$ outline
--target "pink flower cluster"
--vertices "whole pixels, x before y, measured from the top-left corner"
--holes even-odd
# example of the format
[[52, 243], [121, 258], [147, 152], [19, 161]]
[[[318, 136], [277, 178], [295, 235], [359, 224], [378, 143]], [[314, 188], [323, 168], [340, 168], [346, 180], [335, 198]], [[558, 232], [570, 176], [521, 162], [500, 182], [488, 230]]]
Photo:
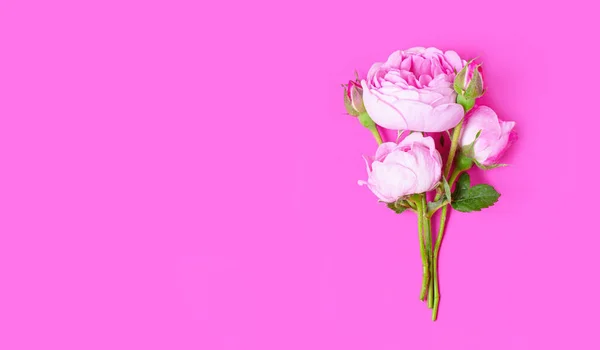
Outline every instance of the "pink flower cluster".
[[[469, 148], [471, 158], [481, 166], [495, 166], [506, 149], [516, 137], [513, 131], [515, 123], [502, 121], [490, 107], [476, 106], [465, 115], [465, 109], [459, 98], [465, 95], [472, 100], [483, 95], [483, 79], [480, 65], [462, 60], [455, 51], [443, 52], [435, 48], [418, 47], [392, 53], [386, 62], [373, 64], [368, 73], [367, 78], [360, 81], [360, 88], [354, 80], [350, 82], [347, 93], [353, 107], [360, 112], [365, 111], [374, 123], [386, 129], [433, 133], [447, 131], [463, 122], [460, 143], [461, 150]], [[367, 160], [368, 180], [359, 182], [368, 186], [379, 199], [389, 203], [412, 194], [427, 192], [438, 185], [441, 177], [441, 157], [431, 136], [417, 136], [413, 133], [406, 140], [396, 144], [387, 142], [380, 144], [374, 159]], [[422, 157], [422, 149], [427, 149], [430, 156]], [[417, 138], [421, 138], [416, 150], [412, 149]]]
[[[386, 62], [375, 63], [369, 70], [366, 79], [357, 79], [345, 85], [344, 103], [348, 114], [357, 117], [361, 124], [371, 132], [379, 145], [373, 157], [365, 157], [368, 179], [357, 182], [371, 190], [378, 199], [398, 214], [408, 211], [417, 212], [423, 272], [421, 297], [433, 311], [433, 321], [437, 318], [440, 295], [437, 264], [440, 247], [446, 224], [446, 216], [450, 208], [462, 212], [475, 212], [494, 205], [500, 195], [492, 186], [484, 184], [471, 186], [468, 173], [473, 165], [486, 170], [501, 166], [500, 159], [516, 137], [515, 122], [501, 120], [490, 107], [475, 103], [486, 91], [481, 64], [464, 60], [454, 51], [444, 51], [434, 48], [418, 47], [392, 53]], [[381, 138], [380, 128], [398, 130], [399, 135], [408, 134], [398, 142], [386, 142]], [[433, 217], [440, 208], [439, 231], [435, 240], [432, 234]], [[444, 158], [436, 143], [438, 139], [451, 144]]]

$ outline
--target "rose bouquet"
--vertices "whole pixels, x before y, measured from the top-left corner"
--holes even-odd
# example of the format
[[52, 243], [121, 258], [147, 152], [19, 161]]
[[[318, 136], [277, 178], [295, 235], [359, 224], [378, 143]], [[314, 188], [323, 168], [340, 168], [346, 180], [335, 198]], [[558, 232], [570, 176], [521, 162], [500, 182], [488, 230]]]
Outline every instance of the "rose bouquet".
[[[418, 220], [418, 231], [423, 273], [420, 297], [432, 311], [432, 320], [437, 319], [440, 296], [438, 277], [438, 258], [450, 208], [462, 212], [479, 211], [494, 204], [500, 195], [492, 186], [484, 184], [471, 185], [468, 172], [474, 165], [485, 170], [501, 166], [499, 160], [504, 152], [515, 139], [514, 122], [500, 120], [491, 108], [475, 104], [485, 91], [481, 64], [464, 60], [454, 51], [443, 52], [435, 48], [418, 47], [392, 53], [386, 62], [373, 64], [364, 80], [357, 78], [344, 85], [344, 102], [348, 114], [357, 117], [360, 123], [370, 131], [379, 145], [373, 157], [365, 157], [368, 179], [358, 183], [369, 188], [381, 202], [398, 214], [408, 211], [416, 212]], [[384, 142], [379, 128], [398, 130], [398, 139], [394, 142]], [[447, 137], [451, 145], [443, 159], [435, 140], [443, 147]], [[439, 216], [437, 238], [433, 234], [433, 218]]]

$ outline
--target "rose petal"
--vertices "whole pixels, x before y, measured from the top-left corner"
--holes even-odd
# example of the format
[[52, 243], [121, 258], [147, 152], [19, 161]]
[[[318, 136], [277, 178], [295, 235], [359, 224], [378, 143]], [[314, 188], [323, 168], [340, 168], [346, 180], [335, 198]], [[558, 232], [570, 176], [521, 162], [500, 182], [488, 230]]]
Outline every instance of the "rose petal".
[[[372, 65], [367, 74], [367, 79], [369, 82], [370, 83], [376, 76], [380, 75], [380, 71], [382, 66], [382, 63], [376, 63]], [[383, 74], [385, 73], [384, 71]]]
[[401, 70], [410, 71], [412, 64], [412, 60], [410, 56], [405, 58], [404, 58], [401, 64], [400, 63], [400, 68]]
[[425, 122], [426, 126], [423, 131], [432, 132], [439, 132], [447, 130], [453, 128], [461, 121], [464, 116], [464, 110], [462, 106], [458, 104], [454, 103], [449, 103], [447, 104], [442, 104], [435, 107], [429, 119]]
[[449, 50], [444, 53], [444, 55], [446, 59], [452, 66], [456, 71], [457, 72], [461, 70], [464, 64], [460, 57], [455, 51]]
[[435, 151], [435, 142], [431, 136], [424, 137], [420, 132], [416, 132], [412, 133], [403, 139], [398, 145], [398, 147], [406, 146], [413, 147], [416, 145], [420, 145]]
[[426, 86], [433, 80], [431, 76], [426, 74], [425, 75], [421, 75], [419, 78], [419, 82], [422, 86]]
[[383, 162], [383, 161], [387, 155], [397, 148], [398, 146], [396, 143], [392, 142], [385, 142], [381, 144], [380, 144], [376, 151], [374, 159], [377, 161]]
[[388, 58], [385, 64], [386, 67], [392, 68], [396, 68], [400, 67], [400, 65], [403, 59], [402, 51], [394, 51]]
[[441, 157], [435, 148], [429, 148], [422, 145], [415, 144], [410, 152], [415, 159], [416, 164], [415, 168], [415, 172], [417, 180], [416, 193], [431, 191], [440, 180], [441, 176]]
[[[407, 123], [402, 113], [389, 102], [382, 99], [386, 95], [382, 95], [375, 90], [371, 91], [368, 87], [366, 83], [363, 83], [363, 101], [367, 112], [375, 123], [385, 128], [393, 130], [402, 130], [407, 129]], [[386, 97], [389, 99], [394, 99], [394, 97]]]
[[414, 172], [407, 167], [396, 163], [388, 164], [377, 162], [373, 162], [373, 171], [369, 179], [369, 184], [375, 188], [374, 193], [378, 192], [382, 200], [389, 202], [394, 202], [400, 197], [412, 192], [417, 180]]

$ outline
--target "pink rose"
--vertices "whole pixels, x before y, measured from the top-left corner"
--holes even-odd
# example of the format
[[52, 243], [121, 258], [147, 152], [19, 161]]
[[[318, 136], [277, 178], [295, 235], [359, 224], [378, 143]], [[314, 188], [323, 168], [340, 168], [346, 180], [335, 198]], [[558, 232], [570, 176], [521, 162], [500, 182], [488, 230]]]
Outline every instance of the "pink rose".
[[430, 137], [425, 137], [420, 133], [412, 133], [398, 144], [391, 142], [382, 143], [377, 149], [374, 159], [365, 158], [367, 163], [368, 181], [359, 181], [359, 185], [365, 185], [381, 200], [388, 203], [394, 202], [401, 197], [413, 194], [426, 192], [433, 189], [440, 180], [441, 176], [442, 160], [440, 154], [435, 147], [434, 140]]
[[418, 47], [403, 51], [397, 51], [391, 54], [386, 63], [375, 63], [368, 72], [367, 79], [360, 82], [363, 88], [363, 98], [366, 109], [371, 118], [380, 126], [394, 130], [407, 130], [429, 132], [438, 132], [450, 129], [457, 125], [464, 116], [464, 108], [456, 102], [457, 95], [453, 87], [455, 73], [461, 70], [465, 63], [454, 50], [443, 52], [435, 48], [426, 48]]
[[483, 166], [490, 166], [496, 164], [505, 151], [516, 138], [516, 135], [513, 130], [516, 123], [512, 121], [505, 121], [499, 120], [498, 116], [491, 108], [484, 106], [477, 106], [469, 112], [465, 118], [465, 123], [462, 130], [460, 144], [463, 149], [469, 148], [472, 144], [473, 148], [467, 152], [467, 156], [470, 156]]

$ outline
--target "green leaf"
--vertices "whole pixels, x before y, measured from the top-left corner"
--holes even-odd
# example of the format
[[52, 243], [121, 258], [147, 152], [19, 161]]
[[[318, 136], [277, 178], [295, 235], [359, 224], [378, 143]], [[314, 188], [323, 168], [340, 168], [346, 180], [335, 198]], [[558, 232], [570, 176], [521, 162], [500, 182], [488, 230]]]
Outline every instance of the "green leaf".
[[432, 211], [437, 209], [439, 208], [446, 203], [450, 203], [451, 201], [451, 190], [449, 185], [447, 181], [443, 175], [442, 177], [442, 181], [437, 186], [441, 186], [442, 192], [438, 200], [429, 202], [427, 203], [427, 207], [428, 211]]
[[474, 161], [477, 166], [478, 167], [483, 170], [489, 170], [497, 168], [509, 166], [506, 164], [499, 164], [487, 165], [487, 166], [482, 164], [475, 160]]
[[[474, 150], [475, 144], [480, 136], [482, 131], [483, 130], [479, 130], [476, 134], [475, 139], [469, 144], [461, 147], [461, 154], [466, 157], [474, 159]], [[468, 168], [466, 168], [462, 170], [466, 170]]]
[[473, 74], [471, 81], [465, 93], [465, 97], [474, 99], [479, 97], [483, 95], [483, 81], [480, 73], [479, 72], [479, 66], [477, 66], [474, 71]]
[[454, 193], [452, 195], [452, 202], [451, 204], [454, 209], [461, 212], [466, 212], [479, 211], [484, 208], [488, 208], [496, 203], [500, 195], [491, 185], [481, 184], [471, 187], [470, 184], [470, 178], [467, 173], [463, 173], [458, 180]]
[[467, 173], [463, 173], [459, 178], [456, 184], [456, 186], [455, 190], [453, 194], [453, 198], [460, 195], [464, 192], [467, 191], [470, 187], [470, 177]]
[[402, 200], [398, 200], [398, 201], [390, 203], [387, 203], [388, 208], [392, 209], [392, 210], [398, 214], [400, 214], [410, 208], [408, 206], [404, 206], [404, 201]]
[[453, 86], [455, 91], [460, 95], [460, 94], [464, 93], [463, 87], [466, 76], [466, 72], [468, 64], [456, 74]]
[[442, 177], [443, 183], [443, 187], [445, 195], [448, 201], [451, 201], [451, 189], [445, 177], [443, 175]]

